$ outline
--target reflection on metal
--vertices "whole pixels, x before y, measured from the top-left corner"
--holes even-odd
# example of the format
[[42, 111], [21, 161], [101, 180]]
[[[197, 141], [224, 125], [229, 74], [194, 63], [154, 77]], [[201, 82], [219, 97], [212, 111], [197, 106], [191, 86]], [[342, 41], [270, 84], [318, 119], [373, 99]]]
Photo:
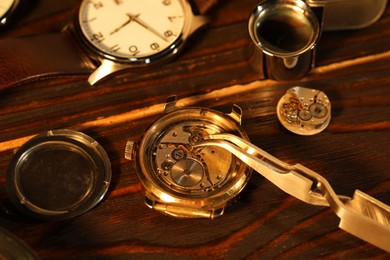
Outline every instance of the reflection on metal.
[[323, 30], [327, 31], [334, 30], [343, 30], [360, 29], [371, 25], [377, 21], [382, 15], [387, 5], [387, 0], [314, 0], [307, 0], [307, 3], [312, 7], [324, 7], [323, 24]]
[[[265, 74], [269, 78], [282, 81], [298, 79], [306, 75], [315, 64], [315, 50], [322, 31], [329, 30], [337, 30], [358, 29], [366, 27], [377, 21], [383, 13], [387, 4], [387, 0], [280, 0], [271, 1], [269, 0], [264, 0], [253, 11], [249, 19], [248, 28], [250, 36], [256, 47], [254, 60], [264, 60], [263, 64], [254, 64], [261, 75]], [[264, 56], [261, 58], [256, 58], [256, 56]]]
[[311, 69], [313, 62], [313, 51], [320, 34], [320, 23], [321, 17], [317, 17], [308, 4], [301, 0], [295, 0], [293, 1], [264, 1], [255, 9], [250, 17], [248, 26], [250, 35], [252, 40], [258, 48], [265, 56], [266, 75], [272, 79], [281, 80], [288, 80], [302, 77]]

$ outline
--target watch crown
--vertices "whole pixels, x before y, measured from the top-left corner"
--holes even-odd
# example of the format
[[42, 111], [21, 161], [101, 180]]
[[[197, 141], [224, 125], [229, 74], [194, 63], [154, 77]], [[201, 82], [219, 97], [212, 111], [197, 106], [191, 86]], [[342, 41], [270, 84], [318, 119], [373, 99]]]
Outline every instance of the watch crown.
[[134, 143], [134, 142], [129, 140], [128, 142], [127, 140], [125, 151], [125, 159], [129, 160], [133, 160]]

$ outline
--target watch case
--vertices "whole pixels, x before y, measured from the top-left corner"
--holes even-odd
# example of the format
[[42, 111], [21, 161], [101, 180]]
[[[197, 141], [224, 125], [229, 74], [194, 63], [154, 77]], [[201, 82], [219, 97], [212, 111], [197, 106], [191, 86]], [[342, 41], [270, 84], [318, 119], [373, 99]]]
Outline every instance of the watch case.
[[238, 159], [229, 152], [217, 147], [213, 148], [208, 147], [193, 149], [193, 145], [203, 140], [205, 135], [221, 133], [233, 133], [248, 141], [247, 133], [240, 127], [241, 113], [241, 108], [234, 106], [231, 114], [224, 114], [214, 110], [202, 108], [179, 108], [175, 106], [175, 100], [167, 102], [164, 115], [149, 127], [139, 141], [128, 140], [126, 151], [126, 158], [134, 161], [137, 174], [141, 183], [147, 206], [171, 216], [186, 218], [214, 218], [223, 214], [226, 206], [230, 205], [248, 182], [252, 171], [247, 165]]

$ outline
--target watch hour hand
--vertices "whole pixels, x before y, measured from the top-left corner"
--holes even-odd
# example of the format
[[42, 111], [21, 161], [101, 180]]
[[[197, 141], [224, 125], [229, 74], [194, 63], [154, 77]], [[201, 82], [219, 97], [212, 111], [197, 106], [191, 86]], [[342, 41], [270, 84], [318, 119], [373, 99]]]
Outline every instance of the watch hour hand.
[[133, 17], [131, 15], [127, 14], [127, 15], [129, 19], [124, 23], [120, 26], [111, 32], [110, 31], [110, 35], [112, 35], [117, 32], [119, 31], [127, 25], [133, 20]]

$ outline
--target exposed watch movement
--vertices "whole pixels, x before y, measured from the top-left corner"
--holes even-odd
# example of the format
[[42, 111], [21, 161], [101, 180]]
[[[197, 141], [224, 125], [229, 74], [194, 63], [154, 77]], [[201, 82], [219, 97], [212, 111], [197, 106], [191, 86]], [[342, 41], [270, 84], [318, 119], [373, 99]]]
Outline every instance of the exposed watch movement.
[[326, 94], [319, 90], [300, 87], [298, 86], [289, 89], [286, 93], [279, 101], [277, 107], [277, 116], [282, 125], [291, 132], [301, 135], [313, 135], [321, 132], [327, 127], [331, 119], [331, 104]]
[[146, 204], [150, 207], [169, 215], [180, 217], [200, 217], [213, 218], [223, 214], [225, 208], [240, 192], [246, 185], [252, 170], [229, 152], [219, 147], [195, 147], [194, 145], [200, 142], [208, 135], [228, 132], [236, 134], [247, 141], [247, 136], [239, 125], [241, 117], [240, 110], [236, 106], [229, 115], [212, 110], [201, 108], [178, 109], [173, 102], [167, 102], [165, 110], [166, 115], [153, 124], [145, 133], [140, 142], [129, 141], [126, 150], [126, 158], [135, 160], [138, 175], [143, 185], [146, 198]]

